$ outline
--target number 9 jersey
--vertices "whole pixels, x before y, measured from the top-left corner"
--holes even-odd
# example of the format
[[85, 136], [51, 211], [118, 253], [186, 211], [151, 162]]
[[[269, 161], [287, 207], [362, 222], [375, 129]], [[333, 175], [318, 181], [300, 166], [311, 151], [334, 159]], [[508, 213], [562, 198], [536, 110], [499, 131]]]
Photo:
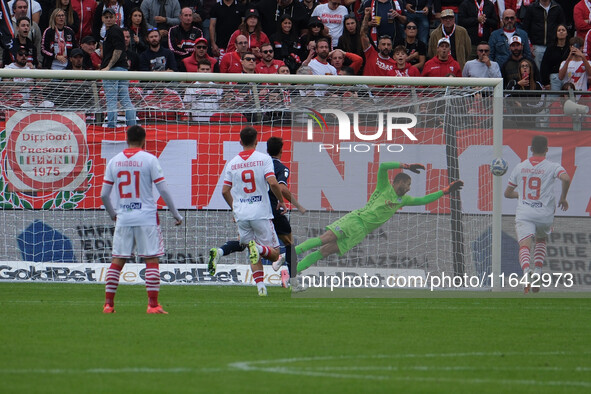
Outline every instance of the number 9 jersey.
[[226, 165], [224, 173], [224, 185], [231, 187], [231, 192], [233, 200], [233, 212], [236, 221], [247, 220], [269, 219], [273, 218], [268, 192], [269, 187], [266, 179], [271, 176], [275, 176], [272, 158], [266, 154], [253, 150], [248, 150], [241, 152], [230, 161]]
[[537, 157], [533, 156], [519, 164], [514, 168], [510, 176], [508, 184], [518, 192], [519, 196], [518, 205], [516, 211], [516, 220], [525, 220], [550, 224], [553, 222], [556, 205], [556, 193], [554, 187], [555, 180], [562, 174], [567, 172], [560, 164], [552, 162], [542, 157]]
[[114, 206], [117, 213], [116, 226], [154, 226], [158, 224], [157, 213], [157, 208], [152, 185], [164, 181], [164, 175], [157, 158], [153, 155], [138, 148], [128, 148], [111, 159], [107, 165], [103, 182], [114, 186], [115, 201]]

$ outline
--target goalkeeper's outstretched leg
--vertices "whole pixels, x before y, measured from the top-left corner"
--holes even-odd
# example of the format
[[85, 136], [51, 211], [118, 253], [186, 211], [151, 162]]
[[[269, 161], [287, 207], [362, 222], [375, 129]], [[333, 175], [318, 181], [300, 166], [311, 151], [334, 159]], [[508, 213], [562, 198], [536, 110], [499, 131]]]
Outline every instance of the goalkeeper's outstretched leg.
[[337, 235], [329, 229], [319, 237], [311, 238], [305, 241], [296, 247], [296, 253], [299, 254], [318, 246], [321, 246], [320, 249], [308, 255], [297, 264], [297, 273], [301, 272], [320, 260], [340, 251], [337, 242]]

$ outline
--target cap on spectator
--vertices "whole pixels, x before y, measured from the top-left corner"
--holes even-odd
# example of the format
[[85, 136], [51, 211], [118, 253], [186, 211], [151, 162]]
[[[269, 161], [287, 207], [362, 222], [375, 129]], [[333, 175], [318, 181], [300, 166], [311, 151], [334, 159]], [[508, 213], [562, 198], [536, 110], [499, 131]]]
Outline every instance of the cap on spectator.
[[201, 42], [205, 43], [207, 46], [208, 42], [204, 37], [200, 37], [195, 41], [195, 45]]
[[254, 17], [259, 18], [259, 14], [258, 10], [257, 10], [253, 8], [248, 8], [245, 14], [245, 20], [249, 18], [250, 17]]
[[112, 8], [104, 8], [102, 12], [102, 15], [104, 15], [108, 13], [113, 14], [111, 15], [116, 15], [116, 11]]
[[448, 43], [446, 44], [451, 45], [450, 42], [451, 41], [447, 38], [446, 37], [442, 38], [438, 41], [437, 46], [438, 47], [443, 43]]
[[455, 15], [453, 10], [451, 9], [446, 9], [441, 11], [440, 16], [441, 18], [446, 17], [454, 17]]
[[324, 25], [320, 18], [316, 16], [314, 16], [310, 18], [308, 25], [309, 27], [318, 26], [322, 28], [324, 28]]
[[83, 56], [84, 56], [84, 52], [83, 50], [79, 48], [76, 48], [72, 50], [70, 54], [70, 57]]
[[522, 42], [521, 38], [517, 35], [514, 34], [511, 38], [510, 43], [511, 46], [514, 43], [522, 44]]
[[96, 41], [94, 37], [92, 36], [86, 36], [82, 38], [81, 43], [83, 44], [96, 43]]

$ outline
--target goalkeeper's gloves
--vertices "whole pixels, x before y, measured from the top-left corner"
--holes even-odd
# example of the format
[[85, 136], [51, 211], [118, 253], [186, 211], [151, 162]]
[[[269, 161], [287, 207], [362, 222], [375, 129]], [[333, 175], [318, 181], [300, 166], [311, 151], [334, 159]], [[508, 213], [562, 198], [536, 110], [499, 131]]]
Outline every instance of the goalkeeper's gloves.
[[414, 164], [402, 164], [402, 168], [406, 170], [408, 170], [414, 173], [420, 173], [420, 170], [425, 170], [425, 166], [421, 164], [417, 163], [412, 163]]
[[445, 196], [446, 195], [452, 193], [458, 190], [461, 190], [464, 184], [465, 183], [461, 180], [456, 180], [449, 184], [446, 188], [442, 189], [442, 190]]

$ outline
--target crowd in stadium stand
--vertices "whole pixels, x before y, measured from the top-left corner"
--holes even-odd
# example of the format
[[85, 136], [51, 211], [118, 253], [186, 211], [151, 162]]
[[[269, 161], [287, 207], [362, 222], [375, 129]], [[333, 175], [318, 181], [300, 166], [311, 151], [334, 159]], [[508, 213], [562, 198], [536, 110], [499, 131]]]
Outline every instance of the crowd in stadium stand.
[[102, 60], [102, 45], [106, 32], [103, 16], [107, 12], [113, 14], [125, 37], [125, 57], [129, 70], [197, 72], [201, 63], [210, 62], [210, 72], [235, 73], [295, 73], [304, 65], [317, 75], [428, 76], [503, 77], [506, 90], [561, 89], [564, 83], [586, 92], [591, 71], [591, 0], [383, 0], [99, 0], [3, 0], [12, 14], [14, 37], [2, 36], [2, 65], [7, 68], [100, 69]]

